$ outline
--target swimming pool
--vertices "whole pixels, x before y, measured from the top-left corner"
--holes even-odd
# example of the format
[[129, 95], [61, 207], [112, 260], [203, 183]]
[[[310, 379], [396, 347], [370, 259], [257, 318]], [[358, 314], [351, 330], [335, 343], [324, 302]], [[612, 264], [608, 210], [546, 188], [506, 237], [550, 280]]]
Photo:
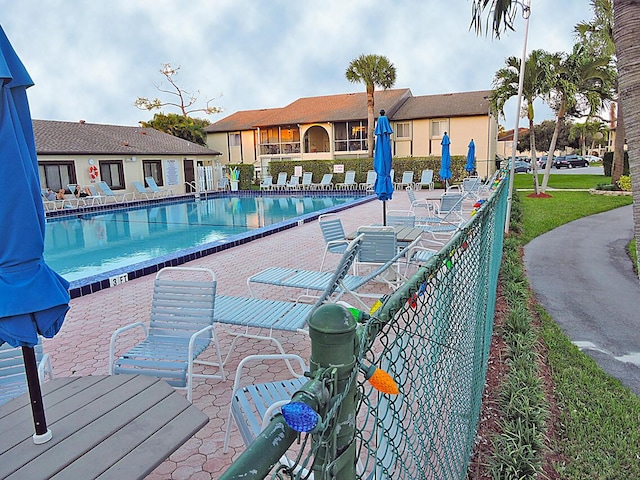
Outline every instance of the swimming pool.
[[219, 196], [198, 200], [192, 198], [145, 205], [141, 208], [118, 208], [105, 211], [89, 212], [78, 211], [75, 215], [48, 219], [45, 236], [45, 259], [49, 266], [71, 282], [72, 297], [83, 295], [117, 284], [124, 273], [130, 279], [153, 273], [164, 266], [180, 264], [296, 225], [300, 222], [311, 221], [324, 212], [340, 210], [368, 199], [353, 193], [345, 196], [252, 195], [232, 196]]

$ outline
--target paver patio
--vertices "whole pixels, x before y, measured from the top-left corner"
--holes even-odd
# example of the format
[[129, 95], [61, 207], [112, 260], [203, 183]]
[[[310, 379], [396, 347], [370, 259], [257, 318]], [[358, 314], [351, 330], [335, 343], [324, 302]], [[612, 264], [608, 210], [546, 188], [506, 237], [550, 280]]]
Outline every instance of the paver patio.
[[[135, 321], [149, 321], [154, 276], [150, 275], [89, 295], [74, 299], [61, 331], [52, 339], [45, 339], [44, 348], [51, 356], [56, 377], [69, 376], [104, 375], [108, 373], [109, 338], [115, 329]], [[193, 391], [193, 403], [210, 417], [209, 423], [146, 478], [153, 479], [216, 479], [244, 450], [244, 445], [234, 425], [228, 454], [223, 454], [222, 449], [234, 372], [240, 358], [255, 353], [276, 353], [275, 348], [267, 342], [243, 339], [226, 367], [227, 381], [196, 379]], [[270, 266], [286, 266], [310, 269], [318, 269], [325, 248], [317, 220], [186, 264], [211, 268], [216, 273], [219, 294], [250, 296], [245, 281], [251, 274]], [[382, 222], [382, 203], [376, 200], [339, 213], [346, 232], [355, 230], [358, 226]], [[306, 335], [274, 332], [288, 353], [296, 353], [308, 360], [310, 352], [310, 344]], [[262, 382], [285, 377], [281, 363], [271, 365], [260, 365], [250, 370], [254, 380]], [[398, 190], [387, 204], [387, 210], [407, 210], [410, 204], [406, 193]], [[220, 324], [216, 326], [224, 356], [232, 338]], [[259, 287], [258, 292], [267, 293], [270, 298], [287, 299], [286, 293], [280, 288]], [[418, 198], [438, 198], [443, 191], [417, 191]], [[327, 261], [332, 266], [337, 264], [338, 256], [330, 255]], [[213, 361], [213, 348], [200, 358]]]

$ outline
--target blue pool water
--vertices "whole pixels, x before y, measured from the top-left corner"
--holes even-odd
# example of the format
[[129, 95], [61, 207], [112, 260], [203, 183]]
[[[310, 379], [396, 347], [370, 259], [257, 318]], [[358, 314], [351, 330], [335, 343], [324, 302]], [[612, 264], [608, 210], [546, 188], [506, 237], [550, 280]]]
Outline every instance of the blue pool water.
[[131, 266], [152, 264], [157, 259], [200, 252], [205, 248], [245, 236], [250, 232], [260, 231], [298, 217], [303, 219], [311, 213], [328, 211], [356, 200], [356, 195], [348, 197], [256, 196], [222, 197], [149, 205], [144, 208], [82, 214], [58, 219], [48, 219], [45, 236], [45, 259], [51, 268], [73, 283], [86, 278], [108, 278], [109, 274], [130, 270]]

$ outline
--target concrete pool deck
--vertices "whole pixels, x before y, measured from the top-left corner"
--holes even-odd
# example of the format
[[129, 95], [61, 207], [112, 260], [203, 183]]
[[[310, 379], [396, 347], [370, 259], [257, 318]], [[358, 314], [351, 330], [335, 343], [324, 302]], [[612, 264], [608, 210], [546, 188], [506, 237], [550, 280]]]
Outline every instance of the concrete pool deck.
[[[109, 339], [114, 330], [135, 321], [148, 322], [154, 275], [147, 275], [107, 289], [71, 300], [71, 308], [60, 332], [52, 339], [44, 339], [44, 350], [51, 355], [55, 377], [98, 375], [108, 374]], [[148, 479], [182, 479], [187, 480], [216, 479], [245, 449], [237, 429], [233, 426], [229, 453], [222, 452], [234, 371], [242, 357], [257, 353], [276, 353], [274, 348], [263, 341], [245, 340], [236, 349], [226, 367], [227, 381], [195, 379], [193, 393], [193, 404], [210, 417], [209, 423], [149, 475]], [[219, 294], [249, 296], [246, 284], [247, 277], [269, 266], [283, 266], [318, 269], [324, 250], [324, 244], [317, 220], [183, 264], [187, 266], [211, 268], [216, 274]], [[358, 226], [382, 222], [382, 202], [373, 201], [339, 212], [346, 232], [355, 230]], [[296, 353], [308, 360], [310, 352], [309, 340], [306, 335], [274, 332], [288, 353]], [[262, 364], [250, 371], [256, 382], [263, 382], [286, 377], [280, 364], [268, 365]], [[407, 210], [410, 205], [408, 194], [399, 190], [387, 204], [387, 210]], [[233, 338], [221, 325], [215, 325], [224, 355]], [[265, 287], [258, 290], [272, 298], [288, 299], [283, 289]], [[429, 191], [416, 191], [417, 198], [439, 198], [443, 190]], [[213, 361], [213, 349], [210, 349], [200, 358]], [[329, 255], [327, 262], [336, 265], [339, 256]], [[376, 287], [381, 294], [389, 291], [383, 287]], [[55, 424], [51, 428], [55, 436]]]

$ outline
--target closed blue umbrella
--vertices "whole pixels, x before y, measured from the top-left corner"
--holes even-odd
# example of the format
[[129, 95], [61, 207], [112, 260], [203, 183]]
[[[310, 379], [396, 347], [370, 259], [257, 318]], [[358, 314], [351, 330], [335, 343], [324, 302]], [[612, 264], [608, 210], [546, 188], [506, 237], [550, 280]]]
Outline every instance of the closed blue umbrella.
[[26, 90], [33, 82], [11, 45], [4, 32], [0, 26], [0, 83], [2, 97], [0, 111], [0, 189], [5, 198], [5, 203], [0, 210], [0, 224], [3, 230], [2, 245], [0, 252], [0, 344], [6, 342], [15, 347], [22, 346], [36, 429], [35, 442], [40, 443], [49, 439], [50, 435], [46, 428], [33, 346], [38, 343], [38, 334], [51, 338], [57, 333], [61, 326], [69, 306], [68, 282], [48, 267], [43, 258], [45, 226], [45, 216], [41, 193], [35, 143]]
[[452, 174], [450, 166], [451, 162], [450, 151], [450, 141], [449, 137], [446, 132], [445, 132], [441, 142], [442, 147], [441, 160], [441, 168], [439, 172], [440, 179], [445, 181], [445, 188], [448, 184], [448, 180], [452, 177]]
[[377, 177], [374, 186], [374, 191], [378, 197], [383, 203], [383, 225], [386, 225], [386, 201], [392, 199], [392, 195], [394, 190], [390, 175], [392, 163], [391, 141], [390, 136], [393, 132], [384, 110], [381, 110], [374, 132], [376, 138], [374, 152], [374, 169], [377, 173]]
[[475, 144], [472, 138], [468, 146], [467, 161], [466, 166], [465, 164], [465, 169], [470, 175], [475, 169]]

